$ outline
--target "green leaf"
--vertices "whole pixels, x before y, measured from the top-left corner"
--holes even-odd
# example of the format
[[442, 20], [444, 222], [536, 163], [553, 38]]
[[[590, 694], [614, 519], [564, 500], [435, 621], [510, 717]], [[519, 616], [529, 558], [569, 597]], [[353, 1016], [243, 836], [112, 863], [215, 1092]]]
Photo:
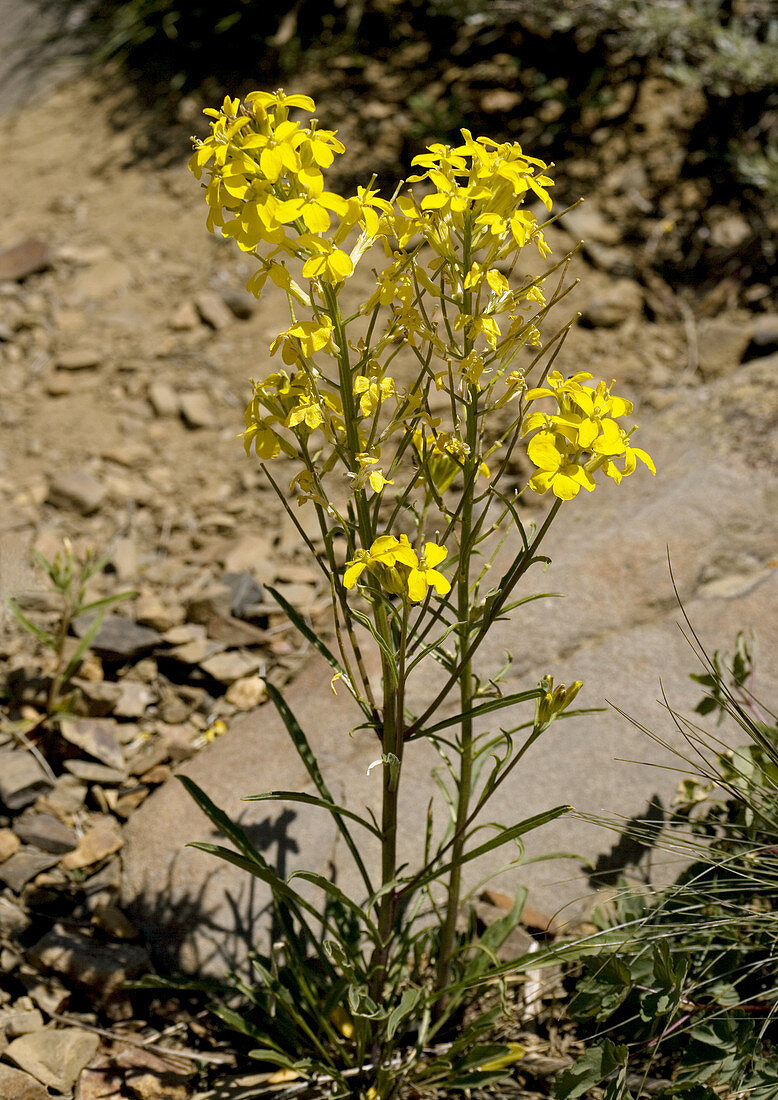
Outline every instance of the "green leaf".
[[105, 611], [98, 613], [79, 642], [62, 674], [61, 682], [66, 684], [77, 668], [83, 655], [90, 647], [103, 623], [105, 616]]
[[626, 1062], [628, 1054], [627, 1047], [622, 1045], [618, 1046], [608, 1039], [603, 1039], [596, 1045], [591, 1047], [577, 1061], [574, 1065], [561, 1073], [555, 1082], [552, 1093], [556, 1100], [572, 1100], [585, 1094]]
[[496, 699], [492, 699], [469, 710], [444, 719], [432, 726], [420, 730], [407, 740], [414, 740], [420, 737], [428, 736], [453, 725], [457, 725], [465, 718], [474, 718], [503, 709], [516, 704], [530, 701], [541, 697], [543, 693], [542, 688], [535, 688], [528, 691], [502, 696]]
[[275, 800], [295, 802], [312, 805], [328, 810], [333, 816], [342, 815], [360, 824], [380, 840], [382, 836], [381, 830], [354, 812], [333, 802], [307, 793], [290, 791], [276, 791], [263, 794], [242, 797], [241, 801], [270, 801]]
[[116, 604], [122, 601], [137, 598], [139, 592], [132, 590], [126, 591], [96, 600], [84, 605], [79, 606], [77, 614], [82, 615], [100, 609], [107, 609]]
[[292, 605], [273, 586], [265, 586], [265, 590], [269, 592], [279, 605], [301, 635], [319, 652], [338, 675], [368, 718], [372, 719], [373, 715], [369, 706], [365, 701], [361, 700], [344, 667], [335, 655]]
[[406, 988], [403, 992], [399, 1002], [394, 1008], [389, 1015], [386, 1027], [386, 1037], [389, 1039], [393, 1038], [398, 1027], [402, 1021], [412, 1013], [421, 996], [422, 992], [421, 988]]
[[[522, 821], [513, 826], [504, 828], [495, 837], [465, 854], [461, 861], [462, 865], [476, 859], [489, 852], [504, 845], [533, 830], [542, 826], [572, 810], [571, 805], [561, 805]], [[450, 862], [439, 868], [431, 869], [411, 881], [405, 889], [400, 891], [401, 896], [410, 885], [414, 889], [419, 889], [431, 882], [446, 875], [454, 865]]]
[[245, 871], [269, 885], [274, 896], [309, 912], [318, 923], [323, 920], [321, 913], [288, 885], [289, 884], [264, 862], [260, 863], [251, 858], [243, 856], [219, 845], [198, 841], [190, 842], [187, 846], [215, 856]]
[[55, 650], [57, 649], [57, 643], [54, 637], [31, 621], [22, 611], [14, 599], [10, 597], [6, 600], [8, 608], [23, 628], [32, 635], [49, 648]]
[[216, 806], [200, 787], [188, 777], [183, 775], [175, 776], [206, 815], [216, 827], [220, 833], [230, 840], [243, 855], [268, 870], [272, 869], [262, 855], [252, 843], [245, 831], [232, 821], [226, 813]]
[[364, 923], [365, 927], [375, 942], [380, 944], [381, 938], [376, 926], [368, 917], [362, 906], [358, 904], [346, 894], [333, 882], [320, 874], [306, 870], [296, 870], [289, 877], [289, 881], [300, 878], [317, 886], [330, 896], [355, 914], [360, 921]]
[[615, 955], [610, 954], [592, 964], [594, 968], [580, 983], [570, 1005], [570, 1014], [579, 1019], [593, 1018], [603, 1020], [610, 1016], [626, 999], [633, 989], [633, 981], [630, 969], [624, 961]]
[[[334, 800], [322, 775], [314, 753], [301, 727], [280, 693], [273, 685], [268, 683], [267, 691], [278, 711], [300, 757], [322, 798], [335, 806]], [[333, 809], [332, 816], [358, 868], [368, 893], [373, 894], [373, 887], [362, 857], [348, 827], [339, 811]]]

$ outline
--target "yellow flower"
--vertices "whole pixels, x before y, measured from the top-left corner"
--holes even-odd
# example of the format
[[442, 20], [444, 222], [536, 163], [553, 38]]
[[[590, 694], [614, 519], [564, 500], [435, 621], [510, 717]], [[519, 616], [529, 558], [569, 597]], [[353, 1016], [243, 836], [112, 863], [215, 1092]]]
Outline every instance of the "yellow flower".
[[304, 262], [302, 274], [305, 279], [319, 278], [331, 284], [337, 284], [341, 282], [353, 273], [353, 264], [349, 256], [341, 250], [334, 247], [330, 241], [310, 234], [302, 234], [298, 242], [313, 254]]
[[377, 467], [380, 457], [380, 451], [377, 456], [366, 453], [360, 453], [356, 456], [361, 469], [355, 473], [350, 473], [346, 476], [351, 478], [354, 489], [363, 490], [368, 486], [376, 493], [380, 493], [387, 484], [392, 485], [395, 481], [386, 479], [381, 469]]
[[446, 548], [439, 546], [433, 542], [426, 542], [424, 548], [417, 565], [411, 567], [408, 579], [408, 597], [413, 602], [421, 602], [425, 600], [430, 587], [434, 587], [437, 594], [442, 596], [447, 594], [451, 588], [449, 581], [436, 568], [447, 556], [448, 552]]
[[319, 427], [325, 420], [320, 405], [310, 394], [302, 393], [299, 397], [297, 406], [291, 410], [287, 418], [286, 426], [291, 428], [301, 426], [311, 431]]
[[594, 480], [589, 472], [576, 461], [575, 454], [563, 438], [547, 431], [540, 431], [531, 440], [527, 448], [528, 457], [538, 469], [529, 482], [530, 488], [541, 495], [550, 489], [559, 499], [568, 500], [576, 496], [581, 488], [591, 491], [596, 487]]
[[333, 333], [333, 325], [329, 318], [325, 317], [320, 320], [295, 322], [290, 328], [279, 334], [270, 346], [271, 355], [275, 354], [278, 349], [282, 347], [282, 357], [285, 363], [290, 365], [296, 363], [301, 353], [304, 358], [310, 358], [329, 344]]
[[353, 394], [360, 397], [360, 410], [363, 416], [371, 416], [377, 407], [381, 405], [385, 399], [395, 392], [394, 380], [388, 375], [381, 379], [376, 371], [367, 376], [359, 376], [354, 380]]
[[392, 570], [398, 563], [414, 568], [418, 566], [418, 558], [408, 541], [407, 536], [403, 535], [399, 539], [392, 535], [387, 534], [379, 537], [373, 542], [369, 550], [357, 550], [355, 558], [347, 562], [343, 579], [344, 587], [350, 589], [354, 587], [365, 569], [374, 569], [382, 566]]

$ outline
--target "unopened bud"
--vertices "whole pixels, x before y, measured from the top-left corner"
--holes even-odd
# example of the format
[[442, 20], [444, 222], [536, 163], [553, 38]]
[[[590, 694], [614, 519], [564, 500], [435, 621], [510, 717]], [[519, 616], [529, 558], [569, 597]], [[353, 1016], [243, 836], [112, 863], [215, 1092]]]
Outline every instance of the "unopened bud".
[[545, 692], [537, 704], [536, 725], [545, 727], [567, 708], [576, 697], [582, 686], [582, 681], [576, 680], [568, 687], [563, 684], [553, 687], [553, 677], [547, 676], [541, 681], [540, 688], [545, 688]]

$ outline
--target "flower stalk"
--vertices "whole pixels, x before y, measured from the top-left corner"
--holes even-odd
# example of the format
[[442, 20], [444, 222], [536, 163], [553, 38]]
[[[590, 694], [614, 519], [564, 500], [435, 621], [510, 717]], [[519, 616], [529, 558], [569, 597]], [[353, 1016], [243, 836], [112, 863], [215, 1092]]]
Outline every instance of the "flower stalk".
[[[313, 942], [329, 1034], [341, 1029], [335, 1050], [294, 1002], [279, 997], [272, 966], [265, 976], [274, 1016], [284, 1014], [284, 1027], [262, 1048], [269, 1061], [300, 1075], [337, 1081], [336, 1094], [386, 1100], [406, 1081], [422, 1086], [497, 1079], [520, 1054], [479, 1054], [477, 1025], [443, 1062], [429, 1052], [429, 1041], [470, 1004], [493, 950], [463, 941], [457, 927], [466, 864], [565, 811], [563, 805], [526, 822], [509, 823], [492, 840], [472, 848], [474, 819], [543, 729], [569, 706], [573, 689], [554, 689], [550, 678], [526, 692], [501, 691], [499, 671], [480, 668], [479, 648], [538, 555], [538, 548], [561, 506], [606, 477], [618, 483], [641, 463], [654, 467], [619, 422], [633, 407], [583, 370], [567, 377], [552, 368], [568, 325], [550, 339], [544, 367], [540, 325], [563, 296], [564, 259], [539, 276], [522, 275], [522, 251], [531, 246], [545, 259], [550, 253], [542, 222], [525, 204], [532, 199], [551, 209], [549, 167], [517, 146], [462, 132], [460, 145], [433, 144], [412, 162], [419, 172], [384, 200], [371, 183], [346, 197], [325, 188], [325, 173], [345, 150], [335, 132], [297, 118], [316, 110], [309, 96], [258, 91], [209, 110], [211, 134], [196, 144], [190, 167], [205, 183], [209, 230], [234, 240], [258, 264], [246, 287], [258, 297], [273, 286], [287, 298], [291, 322], [269, 346], [283, 364], [255, 382], [245, 414], [244, 447], [258, 457], [285, 509], [314, 507], [324, 547], [320, 553], [297, 526], [330, 583], [335, 650], [280, 598], [285, 612], [324, 656], [355, 698], [380, 745], [380, 813], [363, 816], [334, 802], [304, 734], [281, 697], [272, 696], [319, 792], [313, 802], [332, 814], [369, 890], [366, 898], [349, 899], [320, 875], [304, 872], [321, 890], [324, 939], [309, 929], [310, 903], [283, 882], [197, 788], [187, 786], [257, 875], [270, 886], [286, 928], [286, 965], [312, 998], [299, 942]], [[400, 863], [402, 765], [422, 736], [433, 744], [445, 765], [450, 818], [442, 831], [429, 810], [423, 861], [415, 867]], [[482, 729], [484, 716], [535, 704], [535, 717], [513, 727], [532, 731], [514, 752], [510, 735]], [[432, 666], [445, 677], [432, 702], [413, 714], [408, 684]], [[525, 490], [554, 499], [536, 533], [527, 536], [518, 509]], [[373, 272], [362, 304], [344, 317], [340, 292], [370, 264]], [[531, 471], [522, 485], [501, 486], [515, 448], [522, 447]], [[504, 524], [511, 525], [521, 544], [496, 580]], [[371, 689], [364, 654], [372, 647], [380, 657], [382, 691]], [[350, 829], [359, 826], [378, 846], [377, 859], [363, 859]], [[295, 467], [288, 492], [270, 470], [277, 459]], [[345, 535], [348, 560], [336, 566], [334, 535]], [[561, 267], [560, 286], [547, 301], [544, 281]], [[452, 720], [441, 709], [457, 688], [459, 712]], [[523, 349], [537, 349], [523, 370], [514, 366]], [[441, 910], [434, 885], [446, 888]]]

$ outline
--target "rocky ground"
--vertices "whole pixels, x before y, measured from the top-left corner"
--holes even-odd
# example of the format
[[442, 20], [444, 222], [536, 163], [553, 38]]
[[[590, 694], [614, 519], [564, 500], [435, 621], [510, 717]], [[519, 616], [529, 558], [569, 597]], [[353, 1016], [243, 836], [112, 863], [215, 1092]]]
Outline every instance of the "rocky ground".
[[[61, 738], [33, 753], [53, 664], [7, 612], [0, 624], [0, 676], [4, 687], [0, 733], [0, 1096], [36, 1100], [49, 1095], [185, 1100], [199, 1085], [191, 1069], [228, 1058], [201, 1020], [197, 1003], [127, 994], [119, 985], [147, 971], [150, 930], [129, 909], [133, 891], [121, 882], [127, 835], [132, 836], [135, 869], [161, 842], [150, 830], [162, 813], [140, 807], [171, 805], [179, 786], [167, 782], [184, 762], [221, 784], [242, 759], [234, 724], [252, 734], [268, 682], [287, 684], [310, 657], [262, 588], [270, 583], [303, 612], [319, 620], [329, 602], [295, 529], [237, 440], [250, 376], [267, 370], [267, 346], [279, 327], [275, 301], [260, 306], [242, 290], [251, 262], [204, 232], [202, 195], [185, 169], [186, 145], [174, 136], [164, 168], [138, 156], [137, 122], [125, 99], [106, 99], [89, 79], [80, 79], [0, 119], [4, 148], [3, 192], [8, 198], [0, 245], [0, 365], [3, 381], [0, 448], [0, 586], [37, 624], [52, 626], [57, 610], [29, 556], [33, 548], [51, 559], [68, 537], [80, 553], [90, 546], [111, 553], [111, 565], [94, 582], [94, 596], [134, 590], [103, 625], [78, 673], [79, 711], [61, 727]], [[775, 461], [775, 404], [765, 400], [778, 347], [778, 318], [758, 287], [745, 301], [730, 276], [694, 303], [673, 295], [623, 237], [624, 211], [641, 216], [641, 180], [633, 160], [620, 166], [549, 234], [557, 256], [584, 237], [571, 272], [582, 281], [569, 300], [583, 315], [566, 348], [567, 361], [609, 378], [636, 401], [648, 437], [655, 418], [667, 440], [683, 436], [684, 420], [707, 408], [705, 461], [720, 479], [734, 463], [740, 471], [726, 491], [731, 525], [715, 560], [689, 569], [691, 594], [718, 582], [715, 599], [746, 596], [770, 574], [774, 530], [745, 514], [738, 537], [735, 504], [747, 498], [747, 470], [758, 482], [750, 508], [768, 507], [769, 465]], [[745, 230], [737, 212], [723, 211], [717, 223], [724, 251], [736, 248]], [[711, 538], [719, 506], [714, 484], [694, 507], [712, 521], [693, 530], [697, 539]], [[650, 511], [641, 520], [646, 538], [662, 528]], [[610, 503], [602, 514], [618, 530], [620, 512]], [[355, 171], [368, 149], [356, 134]], [[175, 844], [193, 838], [182, 821]], [[653, 552], [653, 588], [663, 584]], [[640, 626], [640, 607], [622, 628]], [[576, 648], [569, 640], [543, 657]], [[624, 531], [621, 559], [633, 552]], [[680, 469], [684, 451], [667, 453]], [[710, 626], [723, 619], [712, 603]], [[175, 815], [159, 828], [176, 830]], [[761, 594], [748, 607], [757, 616]]]

